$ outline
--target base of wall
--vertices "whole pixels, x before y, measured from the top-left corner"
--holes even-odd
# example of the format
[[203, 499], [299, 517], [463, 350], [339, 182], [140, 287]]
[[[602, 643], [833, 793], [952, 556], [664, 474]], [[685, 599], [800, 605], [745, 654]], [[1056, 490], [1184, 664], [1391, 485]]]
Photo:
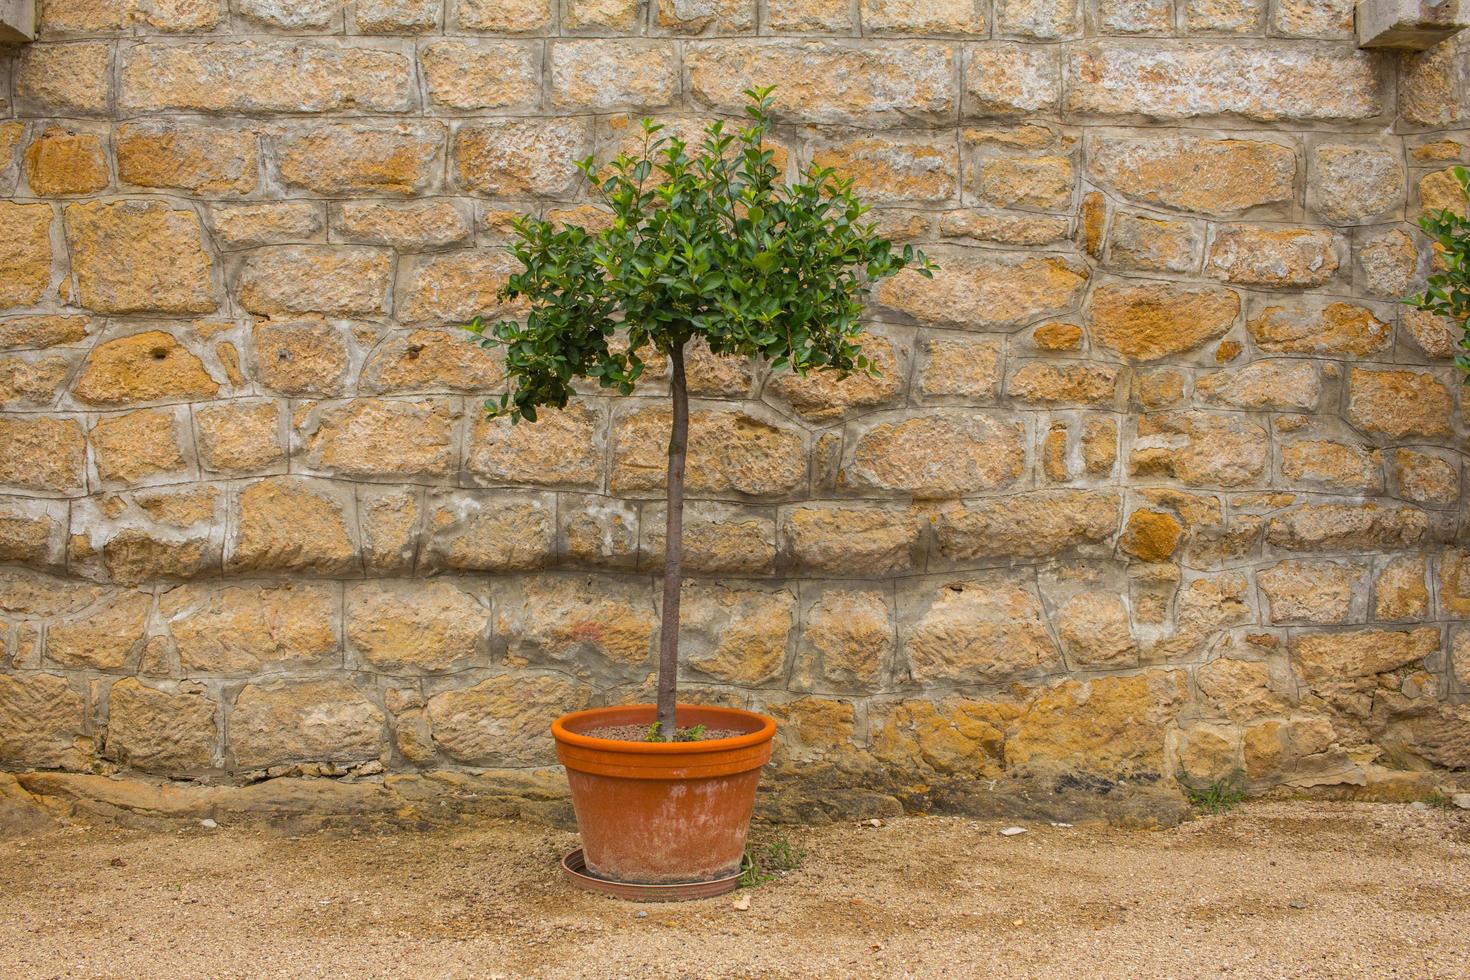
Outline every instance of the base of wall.
[[[181, 822], [213, 819], [222, 824], [265, 824], [288, 832], [392, 827], [424, 831], [478, 817], [524, 819], [572, 829], [575, 823], [562, 772], [557, 768], [469, 773], [445, 770], [361, 778], [283, 777], [245, 785], [169, 782], [138, 775], [97, 775], [48, 771], [0, 773], [0, 838], [40, 832], [67, 820], [160, 830]], [[955, 814], [975, 817], [1109, 823], [1129, 827], [1171, 826], [1190, 818], [1191, 811], [1176, 782], [1081, 780], [1075, 777], [1020, 776], [914, 785], [854, 786], [849, 775], [834, 769], [768, 779], [763, 785], [755, 819], [773, 823], [821, 823], [927, 813]], [[1274, 788], [1268, 796], [1405, 802], [1470, 788], [1470, 775], [1373, 769], [1363, 783]]]

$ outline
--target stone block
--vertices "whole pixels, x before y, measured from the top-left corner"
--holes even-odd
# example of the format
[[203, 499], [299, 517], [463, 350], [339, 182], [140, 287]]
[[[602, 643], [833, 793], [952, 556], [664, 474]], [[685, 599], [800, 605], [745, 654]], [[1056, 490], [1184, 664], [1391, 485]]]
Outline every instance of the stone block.
[[949, 684], [964, 686], [995, 684], [1026, 676], [1038, 677], [1061, 666], [1060, 651], [1047, 626], [1039, 596], [1023, 584], [995, 576], [913, 587], [909, 596], [901, 597], [899, 612], [901, 657], [909, 680], [918, 685]]
[[71, 203], [65, 209], [66, 232], [81, 305], [103, 313], [210, 313], [221, 305], [211, 256], [205, 247], [204, 232], [196, 212], [156, 200], [120, 200]]
[[384, 315], [387, 311], [393, 257], [388, 251], [361, 246], [283, 245], [262, 247], [247, 254], [239, 268], [236, 287], [240, 304], [250, 312], [272, 317], [312, 314], [342, 317]]
[[880, 46], [855, 47], [828, 41], [801, 41], [774, 39], [690, 42], [685, 49], [684, 67], [688, 80], [688, 94], [696, 105], [718, 112], [738, 112], [745, 103], [744, 91], [756, 84], [777, 86], [773, 96], [778, 110], [806, 122], [866, 125], [892, 125], [907, 120], [938, 122], [953, 118], [959, 99], [954, 74], [955, 48], [947, 43], [920, 41], [891, 42]]
[[476, 598], [448, 581], [391, 583], [384, 581], [351, 586], [347, 591], [345, 603], [345, 634], [353, 650], [364, 668], [391, 673], [412, 673], [461, 669], [483, 659], [488, 649], [490, 613]]
[[172, 690], [144, 685], [135, 678], [126, 678], [113, 684], [108, 695], [108, 718], [104, 755], [129, 768], [171, 776], [187, 775], [209, 769], [214, 764], [218, 731], [215, 702], [201, 692], [182, 687]]
[[910, 418], [892, 419], [879, 415], [851, 435], [838, 479], [844, 488], [856, 491], [898, 493], [929, 498], [955, 497], [1013, 486], [1023, 475], [1026, 456], [1024, 423], [1000, 415], [943, 408]]
[[258, 134], [252, 129], [181, 123], [165, 120], [146, 120], [119, 125], [113, 135], [120, 181], [139, 187], [178, 190], [197, 195], [243, 195], [255, 190], [260, 178]]
[[346, 111], [377, 113], [405, 112], [415, 107], [414, 62], [402, 46], [387, 43], [379, 46], [324, 39], [261, 39], [131, 43], [119, 50], [120, 74], [119, 109], [136, 114], [158, 112], [308, 113]]
[[[1069, 51], [1064, 68], [1068, 110], [1088, 116], [1115, 118], [1145, 117], [1164, 120], [1228, 117], [1259, 123], [1294, 122], [1358, 122], [1378, 118], [1386, 109], [1382, 64], [1370, 54], [1340, 47], [1249, 46], [1226, 42], [1139, 42], [1109, 38], [1080, 45]], [[1253, 79], [1253, 85], [1240, 85], [1241, 78]]]
[[360, 688], [345, 679], [325, 678], [316, 680], [286, 680], [249, 684], [239, 693], [228, 716], [229, 751], [236, 767], [254, 769], [305, 762], [357, 763], [377, 759], [383, 751], [386, 717], [381, 707], [368, 698]]

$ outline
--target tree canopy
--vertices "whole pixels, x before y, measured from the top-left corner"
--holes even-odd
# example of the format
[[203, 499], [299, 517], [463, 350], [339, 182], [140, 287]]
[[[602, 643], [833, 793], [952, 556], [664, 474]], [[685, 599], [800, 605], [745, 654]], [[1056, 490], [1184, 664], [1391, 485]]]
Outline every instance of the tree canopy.
[[819, 368], [847, 372], [872, 370], [858, 344], [861, 317], [872, 285], [910, 265], [929, 277], [934, 266], [910, 245], [898, 250], [863, 218], [870, 209], [853, 193], [853, 182], [828, 168], [810, 167], [797, 182], [785, 183], [767, 138], [771, 125], [771, 88], [747, 91], [749, 124], [734, 130], [721, 120], [709, 124], [698, 147], [664, 134], [662, 124], [643, 120], [644, 148], [638, 159], [622, 153], [601, 170], [592, 156], [577, 164], [611, 217], [608, 226], [597, 232], [527, 216], [516, 222], [513, 254], [522, 266], [499, 291], [500, 302], [522, 301], [529, 306], [523, 320], [473, 321], [469, 326], [483, 345], [504, 347], [511, 390], [485, 406], [490, 414], [534, 421], [538, 407], [565, 407], [575, 378], [596, 378], [601, 386], [630, 395], [642, 378], [648, 351], [670, 354], [699, 336], [716, 355], [755, 356], [802, 374]]

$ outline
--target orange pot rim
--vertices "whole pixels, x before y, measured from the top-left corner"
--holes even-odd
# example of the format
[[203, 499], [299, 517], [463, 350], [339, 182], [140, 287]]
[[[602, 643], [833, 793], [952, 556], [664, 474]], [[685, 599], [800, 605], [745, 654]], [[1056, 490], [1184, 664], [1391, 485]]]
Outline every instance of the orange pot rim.
[[590, 749], [656, 756], [679, 756], [736, 750], [759, 745], [773, 739], [777, 728], [775, 720], [766, 715], [744, 709], [680, 703], [679, 708], [697, 708], [702, 711], [713, 711], [756, 722], [760, 725], [759, 730], [735, 737], [688, 742], [639, 742], [591, 737], [571, 730], [566, 726], [610, 712], [646, 709], [656, 713], [655, 704], [635, 704], [592, 708], [563, 715], [552, 723], [551, 729], [555, 740], [563, 744]]

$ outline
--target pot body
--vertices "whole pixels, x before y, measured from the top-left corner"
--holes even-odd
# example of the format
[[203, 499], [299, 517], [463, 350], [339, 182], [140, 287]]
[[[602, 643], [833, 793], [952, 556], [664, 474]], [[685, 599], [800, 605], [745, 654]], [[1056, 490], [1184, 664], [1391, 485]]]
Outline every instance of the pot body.
[[761, 769], [771, 756], [775, 722], [753, 711], [682, 704], [677, 709], [678, 726], [743, 731], [739, 737], [697, 742], [633, 742], [589, 737], [581, 733], [606, 727], [652, 724], [656, 717], [655, 705], [595, 708], [563, 716], [551, 725], [559, 759], [566, 767], [588, 871], [595, 876], [619, 882], [661, 884], [709, 881], [736, 873], [740, 868]]

